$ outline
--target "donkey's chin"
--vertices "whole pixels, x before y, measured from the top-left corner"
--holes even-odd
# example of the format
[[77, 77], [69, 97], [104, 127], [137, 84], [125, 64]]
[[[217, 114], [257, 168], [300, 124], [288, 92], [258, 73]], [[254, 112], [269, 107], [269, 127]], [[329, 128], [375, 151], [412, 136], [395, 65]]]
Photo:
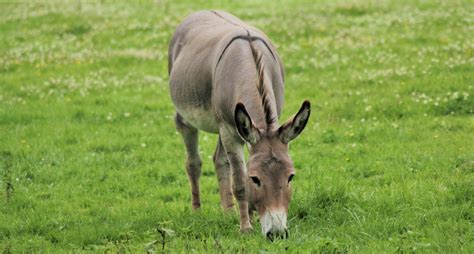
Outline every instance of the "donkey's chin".
[[260, 220], [261, 224], [262, 234], [267, 237], [267, 239], [272, 241], [277, 238], [288, 238], [287, 221], [287, 214], [285, 210], [281, 209], [276, 210], [267, 210], [264, 214], [260, 216]]

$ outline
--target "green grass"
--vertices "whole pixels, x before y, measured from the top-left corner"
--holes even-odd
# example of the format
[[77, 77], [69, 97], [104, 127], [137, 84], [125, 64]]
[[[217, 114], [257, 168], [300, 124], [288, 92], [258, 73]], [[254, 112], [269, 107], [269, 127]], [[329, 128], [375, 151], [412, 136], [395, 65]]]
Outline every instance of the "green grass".
[[[474, 249], [474, 88], [474, 4], [470, 1], [327, 1], [308, 4], [296, 2], [190, 2], [159, 1], [135, 3], [31, 3], [0, 3], [0, 203], [0, 251], [7, 253], [52, 252], [162, 252], [245, 252], [249, 253], [300, 252], [406, 252], [473, 253]], [[220, 208], [217, 180], [211, 159], [217, 136], [200, 133], [203, 163], [202, 190], [202, 211], [195, 213], [190, 210], [190, 192], [184, 168], [184, 149], [173, 123], [173, 106], [169, 97], [167, 79], [167, 45], [174, 29], [186, 15], [200, 9], [220, 9], [228, 11], [266, 32], [278, 48], [286, 69], [286, 103], [281, 122], [295, 112], [304, 98], [313, 101], [313, 111], [309, 124], [301, 137], [292, 143], [291, 152], [297, 171], [294, 183], [294, 196], [289, 213], [290, 239], [270, 242], [261, 237], [258, 222], [253, 233], [239, 235], [237, 212], [225, 215]]]

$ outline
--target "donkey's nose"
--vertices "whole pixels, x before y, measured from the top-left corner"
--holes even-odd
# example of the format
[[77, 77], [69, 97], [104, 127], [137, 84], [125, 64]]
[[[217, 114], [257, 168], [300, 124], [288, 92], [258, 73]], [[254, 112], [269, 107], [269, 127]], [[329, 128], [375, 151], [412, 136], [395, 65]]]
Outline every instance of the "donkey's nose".
[[266, 236], [268, 240], [273, 241], [276, 239], [284, 239], [288, 238], [288, 230], [285, 229], [284, 231], [270, 232], [272, 231], [267, 232]]

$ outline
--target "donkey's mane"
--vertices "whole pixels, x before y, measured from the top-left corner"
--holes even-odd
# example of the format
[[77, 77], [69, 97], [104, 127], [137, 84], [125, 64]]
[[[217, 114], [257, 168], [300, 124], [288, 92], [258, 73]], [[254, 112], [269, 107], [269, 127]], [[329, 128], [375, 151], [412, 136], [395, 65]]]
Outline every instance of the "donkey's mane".
[[256, 49], [253, 44], [253, 41], [260, 40], [267, 48], [272, 55], [272, 57], [276, 60], [275, 56], [270, 48], [264, 40], [258, 37], [252, 37], [248, 29], [228, 19], [220, 14], [215, 10], [210, 11], [227, 22], [232, 25], [243, 28], [247, 33], [247, 38], [244, 36], [237, 36], [232, 39], [226, 46], [220, 56], [216, 64], [216, 68], [224, 54], [226, 50], [233, 41], [237, 39], [248, 39], [249, 43], [256, 67], [258, 78], [257, 87], [261, 100], [261, 104], [265, 117], [265, 121], [267, 125], [268, 130], [273, 124], [277, 122], [274, 112], [272, 112], [271, 103], [269, 99], [268, 93], [267, 89], [265, 85], [266, 81], [264, 78], [264, 71], [263, 54]]
[[265, 117], [265, 121], [268, 128], [277, 121], [274, 114], [273, 114], [269, 98], [268, 97], [268, 93], [267, 89], [265, 85], [266, 82], [264, 72], [263, 54], [256, 49], [252, 43], [251, 37], [249, 32], [247, 29], [247, 33], [249, 38], [249, 43], [256, 67], [258, 78], [257, 87], [261, 100], [262, 109], [263, 109]]

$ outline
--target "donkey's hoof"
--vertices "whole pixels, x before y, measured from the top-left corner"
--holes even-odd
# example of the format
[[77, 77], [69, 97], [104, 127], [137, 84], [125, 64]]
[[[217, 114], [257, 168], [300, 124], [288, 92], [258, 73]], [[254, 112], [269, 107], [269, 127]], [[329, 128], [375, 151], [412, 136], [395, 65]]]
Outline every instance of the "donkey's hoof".
[[246, 226], [241, 226], [240, 231], [240, 232], [244, 234], [246, 233], [250, 233], [253, 229], [254, 228], [250, 225]]

